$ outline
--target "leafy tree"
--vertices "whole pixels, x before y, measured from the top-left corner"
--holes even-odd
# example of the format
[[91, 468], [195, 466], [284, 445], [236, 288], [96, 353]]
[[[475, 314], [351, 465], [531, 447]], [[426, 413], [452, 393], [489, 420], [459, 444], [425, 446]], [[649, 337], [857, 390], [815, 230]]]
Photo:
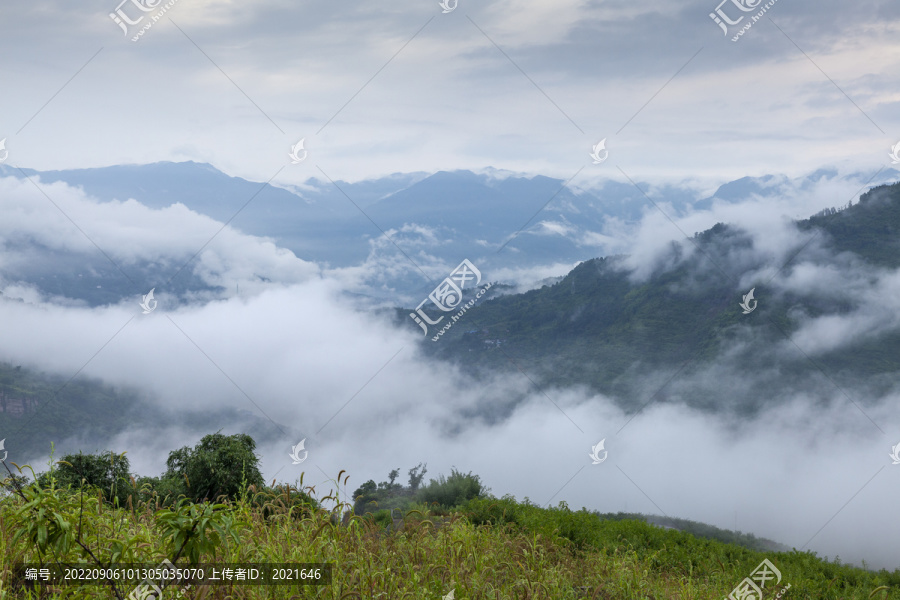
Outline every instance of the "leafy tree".
[[[108, 451], [95, 454], [69, 454], [62, 457], [54, 474], [58, 487], [64, 488], [69, 487], [74, 490], [91, 487], [102, 490], [104, 499], [109, 502], [115, 502], [122, 506], [126, 505], [128, 495], [132, 493], [130, 466], [125, 453], [118, 454]], [[49, 485], [49, 473], [43, 473], [37, 477], [37, 482], [42, 488]]]
[[354, 503], [353, 512], [360, 515], [375, 509], [379, 498], [378, 487], [374, 480], [370, 479], [355, 490], [353, 494]]
[[409, 488], [412, 493], [414, 493], [418, 490], [419, 486], [427, 471], [427, 468], [420, 462], [419, 465], [409, 470]]
[[161, 505], [169, 507], [173, 506], [182, 495], [186, 495], [186, 487], [184, 478], [174, 474], [165, 474], [162, 476], [151, 477], [145, 476], [136, 477], [136, 496], [143, 500], [149, 500], [152, 495], [156, 494]]
[[190, 501], [197, 502], [205, 499], [214, 500], [222, 495], [235, 500], [246, 486], [253, 485], [258, 489], [262, 489], [264, 483], [259, 467], [259, 459], [254, 453], [256, 443], [248, 434], [238, 434], [226, 436], [218, 432], [203, 437], [193, 449], [186, 447], [170, 452], [167, 462], [168, 469], [161, 479], [160, 483], [184, 494]]
[[409, 487], [405, 488], [395, 481], [399, 474], [399, 469], [392, 470], [389, 474], [389, 480], [376, 484], [374, 480], [370, 480], [364, 483], [353, 492], [355, 514], [363, 514], [389, 508], [401, 508], [410, 502], [410, 498], [415, 495], [425, 474], [426, 470], [422, 463], [409, 470]]

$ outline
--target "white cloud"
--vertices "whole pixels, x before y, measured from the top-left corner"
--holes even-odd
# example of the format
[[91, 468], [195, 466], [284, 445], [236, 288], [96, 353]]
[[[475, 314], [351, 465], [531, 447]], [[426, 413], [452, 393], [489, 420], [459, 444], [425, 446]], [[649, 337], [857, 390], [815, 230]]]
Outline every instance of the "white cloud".
[[[8, 177], [0, 179], [4, 219], [0, 223], [0, 246], [4, 251], [6, 265], [21, 264], [40, 255], [39, 248], [83, 257], [85, 261], [106, 255], [127, 274], [131, 265], [148, 262], [170, 266], [172, 276], [196, 254], [196, 261], [187, 266], [207, 284], [231, 289], [237, 284], [243, 284], [247, 291], [261, 289], [265, 280], [287, 283], [307, 281], [319, 276], [319, 268], [314, 264], [297, 258], [291, 251], [276, 247], [271, 240], [246, 235], [207, 216], [195, 213], [179, 203], [160, 209], [151, 209], [134, 200], [101, 202], [63, 183], [45, 184], [35, 179], [36, 186], [27, 181]], [[22, 255], [22, 247], [28, 248], [28, 255]]]
[[[348, 495], [367, 478], [382, 479], [390, 469], [427, 462], [429, 478], [456, 468], [479, 474], [498, 496], [508, 493], [540, 503], [565, 501], [572, 507], [614, 512], [624, 510], [683, 517], [731, 528], [737, 511], [739, 529], [800, 547], [825, 526], [809, 547], [850, 561], [865, 558], [873, 565], [895, 565], [900, 558], [888, 541], [900, 533], [891, 518], [891, 485], [885, 476], [864, 484], [885, 462], [890, 440], [872, 436], [855, 407], [838, 401], [826, 409], [805, 398], [784, 398], [756, 418], [735, 423], [670, 404], [652, 404], [631, 421], [606, 398], [578, 389], [536, 389], [525, 376], [512, 375], [476, 381], [466, 366], [453, 367], [425, 360], [417, 350], [415, 328], [399, 331], [343, 303], [333, 282], [317, 281], [266, 291], [256, 296], [139, 315], [84, 369], [86, 374], [151, 391], [162, 405], [209, 413], [211, 423], [230, 406], [260, 414], [254, 403], [286, 433], [258, 441], [266, 478], [293, 481], [305, 470], [305, 481], [324, 488], [340, 469], [349, 469]], [[1, 357], [70, 374], [135, 313], [127, 307], [85, 309], [1, 302], [0, 315], [12, 327], [0, 341]], [[128, 450], [134, 470], [147, 475], [160, 473], [169, 450], [194, 443], [210, 431], [192, 431], [179, 424], [138, 423], [114, 441], [116, 451]], [[900, 431], [900, 422], [889, 408], [896, 399], [887, 398], [869, 413], [892, 432]], [[310, 454], [303, 466], [290, 465], [289, 448], [305, 436]], [[610, 455], [603, 465], [590, 465], [589, 448], [604, 438]], [[243, 431], [238, 421], [222, 430], [227, 434]], [[491, 420], [468, 416], [475, 412], [496, 415]], [[60, 453], [73, 449], [71, 441], [58, 446]]]
[[[2, 137], [8, 137], [9, 165], [57, 169], [194, 157], [249, 179], [299, 186], [322, 170], [347, 182], [392, 172], [491, 168], [569, 178], [587, 164], [590, 145], [609, 135], [610, 160], [580, 178], [605, 177], [696, 181], [699, 197], [715, 181], [776, 171], [794, 175], [831, 163], [872, 170], [886, 164], [890, 132], [898, 130], [897, 5], [882, 0], [855, 4], [827, 1], [816, 11], [782, 2], [773, 17], [815, 64], [766, 22], [732, 45], [706, 17], [712, 6], [704, 0], [683, 4], [531, 0], [467, 6], [442, 17], [436, 2], [319, 4], [283, 1], [184, 0], [166, 21], [132, 44], [103, 11], [85, 11], [69, 2], [14, 3], [6, 8], [0, 53], [24, 57], [6, 72]], [[285, 463], [297, 433], [312, 431], [307, 471], [316, 478], [350, 468], [352, 485], [427, 460], [430, 474], [474, 470], [498, 493], [567, 501], [573, 507], [667, 513], [730, 527], [736, 510], [739, 528], [799, 546], [812, 537], [812, 548], [894, 569], [897, 565], [896, 484], [881, 469], [893, 440], [873, 436], [854, 407], [834, 401], [827, 409], [802, 396], [775, 398], [778, 408], [737, 426], [671, 405], [650, 406], [615, 437], [625, 418], [610, 400], [576, 389], [537, 391], [523, 375], [475, 381], [470, 370], [425, 360], [415, 349], [420, 332], [413, 326], [399, 331], [342, 299], [382, 275], [387, 292], [392, 278], [413, 274], [414, 267], [377, 237], [365, 265], [325, 272], [260, 238], [245, 235], [179, 205], [153, 211], [133, 201], [100, 203], [61, 184], [39, 184], [59, 209], [29, 183], [0, 178], [0, 269], [5, 287], [0, 303], [0, 357], [62, 374], [83, 372], [152, 392], [160, 405], [209, 411], [210, 421], [226, 405], [257, 411], [244, 392], [289, 434], [284, 439], [258, 440], [267, 476], [290, 480], [301, 470]], [[630, 253], [637, 278], [660, 266], [673, 242], [692, 252], [684, 237], [723, 221], [745, 229], [754, 245], [725, 264], [742, 283], [773, 274], [805, 239], [789, 222], [826, 207], [846, 205], [860, 183], [826, 177], [807, 191], [773, 180], [778, 193], [682, 214], [668, 205], [650, 206], [637, 228], [615, 221], [578, 239], [612, 253]], [[190, 268], [209, 284], [246, 289], [241, 296], [174, 307], [163, 292], [158, 310], [142, 316], [135, 303], [93, 308], [43, 295], [7, 274], [37, 262], [21, 249], [25, 241], [79, 260], [98, 257], [96, 245], [124, 267], [148, 260], [178, 267], [215, 236]], [[815, 354], [896, 326], [898, 280], [893, 272], [854, 277], [846, 262], [827, 267], [824, 240], [813, 240], [792, 270], [772, 282], [782, 292], [799, 285], [851, 296], [857, 303], [846, 315], [804, 319], [797, 343]], [[159, 473], [167, 452], [207, 434], [177, 425], [140, 423], [117, 441], [140, 473]], [[412, 227], [397, 231], [427, 274], [443, 278], [448, 268], [427, 253], [428, 245], [449, 235]], [[491, 276], [527, 285], [568, 272], [569, 264], [500, 269]], [[872, 416], [898, 436], [895, 395], [870, 399]], [[290, 145], [306, 135], [311, 159], [282, 172]], [[587, 465], [589, 447], [606, 436], [612, 459], [600, 467]], [[485, 29], [509, 59], [472, 26], [466, 15]], [[667, 82], [701, 46], [705, 49], [671, 81]], [[465, 418], [476, 408], [496, 420]], [[851, 95], [850, 102], [815, 65]]]

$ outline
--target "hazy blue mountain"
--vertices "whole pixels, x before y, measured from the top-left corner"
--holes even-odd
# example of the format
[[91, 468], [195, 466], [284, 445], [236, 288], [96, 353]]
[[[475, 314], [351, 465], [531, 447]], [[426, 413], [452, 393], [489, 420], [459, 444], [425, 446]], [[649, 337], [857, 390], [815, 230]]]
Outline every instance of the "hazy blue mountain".
[[[161, 162], [143, 165], [118, 165], [98, 168], [52, 171], [21, 170], [27, 175], [40, 177], [41, 181], [49, 183], [61, 181], [83, 189], [87, 194], [104, 201], [134, 199], [149, 207], [160, 208], [179, 202], [194, 210], [224, 222], [232, 218], [242, 207], [255, 204], [274, 205], [289, 212], [309, 218], [317, 218], [342, 216], [342, 205], [331, 202], [344, 196], [332, 184], [319, 182], [318, 188], [305, 203], [298, 194], [279, 187], [226, 175], [209, 164], [189, 162]], [[358, 203], [364, 206], [382, 197], [405, 187], [425, 175], [412, 173], [392, 175], [375, 180], [353, 183], [340, 181], [335, 182]], [[18, 170], [0, 164], [0, 176], [22, 176]]]
[[[562, 180], [540, 176], [528, 177], [493, 171], [478, 174], [467, 171], [398, 174], [354, 183], [310, 179], [301, 186], [280, 187], [229, 176], [208, 164], [162, 162], [145, 165], [120, 165], [100, 168], [41, 172], [25, 168], [24, 172], [45, 182], [66, 182], [103, 201], [134, 199], [150, 207], [160, 208], [179, 203], [249, 234], [273, 238], [277, 245], [326, 267], [350, 267], [370, 261], [374, 294], [395, 302], [398, 296], [426, 293], [444, 276], [432, 268], [429, 279], [406, 260], [455, 266], [465, 257], [487, 270], [576, 263], [603, 253], [589, 238], [611, 219], [633, 224], [656, 203], [664, 203], [677, 214], [709, 207], [713, 201], [737, 202], [752, 195], [779, 194], [786, 188], [802, 188], [836, 172], [823, 169], [794, 182], [782, 176], [744, 178], [722, 185], [713, 196], [698, 200], [690, 189], [674, 186], [653, 187], [641, 182], [635, 185], [608, 180], [589, 190], [564, 185]], [[31, 282], [50, 294], [73, 295], [92, 304], [112, 302], [138, 291], [112, 283], [122, 276], [101, 256], [80, 259], [89, 281], [74, 274], [61, 260], [37, 249], [33, 270], [5, 274], [9, 277]], [[135, 265], [135, 277], [144, 281], [168, 278], [159, 265]], [[176, 294], [201, 284], [185, 276]], [[0, 164], [0, 176], [23, 176], [19, 171]], [[900, 176], [897, 171], [887, 168], [873, 182]], [[389, 291], [378, 290], [388, 271], [392, 269]], [[384, 242], [382, 231], [390, 233], [394, 244]]]

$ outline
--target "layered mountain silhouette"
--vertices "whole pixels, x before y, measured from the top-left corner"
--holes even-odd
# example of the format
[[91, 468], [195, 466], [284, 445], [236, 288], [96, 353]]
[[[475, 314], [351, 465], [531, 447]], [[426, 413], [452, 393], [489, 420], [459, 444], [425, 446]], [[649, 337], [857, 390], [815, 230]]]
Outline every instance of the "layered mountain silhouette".
[[[820, 170], [796, 181], [773, 175], [737, 180], [723, 185], [710, 197], [697, 199], [694, 191], [675, 185], [630, 184], [607, 180], [587, 190], [550, 177], [517, 175], [490, 169], [480, 174], [467, 171], [398, 174], [353, 183], [310, 179], [301, 186], [282, 186], [229, 176], [207, 164], [163, 162], [145, 165], [122, 165], [99, 168], [58, 171], [19, 170], [0, 164], [0, 176], [29, 177], [44, 184], [62, 182], [84, 189], [84, 193], [103, 202], [134, 200], [157, 210], [177, 203], [250, 235], [264, 236], [301, 258], [333, 269], [364, 265], [371, 276], [369, 293], [394, 304], [429, 292], [464, 257], [489, 270], [514, 270], [543, 265], [574, 264], [602, 253], [597, 233], [610, 223], [635, 223], [647, 212], [663, 206], [674, 215], [710, 207], [713, 202], [738, 202], [752, 196], [776, 195], [786, 188], [803, 189], [825, 177], [836, 178], [836, 171]], [[6, 273], [7, 279], [34, 285], [48, 294], [80, 299], [91, 305], [110, 304], [146, 291], [123, 284], [121, 274], [99, 252], [89, 256], [62, 255], [45, 248], [31, 248], [43, 260], [33, 261], [29, 269]], [[171, 269], [140, 263], [132, 265], [132, 280], [163, 282], [171, 275]], [[211, 287], [193, 275], [190, 268], [164, 292], [185, 295], [191, 290], [207, 290]], [[900, 173], [890, 169], [878, 173], [872, 183], [899, 179]], [[854, 177], [869, 181], [871, 176], [861, 174]]]
[[[422, 348], [439, 359], [456, 362], [470, 372], [525, 372], [540, 386], [549, 388], [581, 385], [610, 396], [632, 411], [650, 402], [671, 400], [702, 408], [751, 412], [799, 393], [818, 402], [853, 401], [863, 408], [896, 388], [900, 371], [900, 341], [893, 295], [884, 307], [884, 295], [895, 286], [900, 257], [900, 183], [873, 188], [853, 206], [827, 209], [797, 224], [797, 241], [783, 262], [768, 263], [750, 235], [735, 224], [720, 224], [674, 246], [656, 271], [644, 279], [636, 279], [624, 256], [585, 260], [558, 282], [526, 293], [490, 299], [467, 311], [462, 321], [436, 342], [423, 338]], [[756, 308], [747, 315], [740, 303], [750, 289], [755, 288]], [[408, 310], [398, 310], [398, 321], [409, 325]]]

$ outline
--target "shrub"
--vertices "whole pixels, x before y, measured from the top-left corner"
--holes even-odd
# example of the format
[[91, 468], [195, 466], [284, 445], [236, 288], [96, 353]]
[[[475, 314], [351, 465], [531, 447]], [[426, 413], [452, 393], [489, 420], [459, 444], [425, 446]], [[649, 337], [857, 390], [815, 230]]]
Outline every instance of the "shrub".
[[466, 501], [484, 496], [487, 492], [480, 480], [480, 476], [470, 473], [464, 474], [453, 468], [450, 476], [446, 478], [441, 474], [438, 480], [432, 479], [427, 486], [420, 490], [418, 499], [427, 504], [436, 503], [445, 508], [450, 508], [462, 505]]
[[[54, 474], [57, 487], [78, 490], [85, 488], [97, 488], [102, 491], [104, 500], [124, 506], [133, 490], [130, 480], [129, 461], [124, 455], [109, 451], [95, 454], [67, 454], [59, 462]], [[50, 473], [41, 473], [35, 482], [44, 489], [49, 486]]]

